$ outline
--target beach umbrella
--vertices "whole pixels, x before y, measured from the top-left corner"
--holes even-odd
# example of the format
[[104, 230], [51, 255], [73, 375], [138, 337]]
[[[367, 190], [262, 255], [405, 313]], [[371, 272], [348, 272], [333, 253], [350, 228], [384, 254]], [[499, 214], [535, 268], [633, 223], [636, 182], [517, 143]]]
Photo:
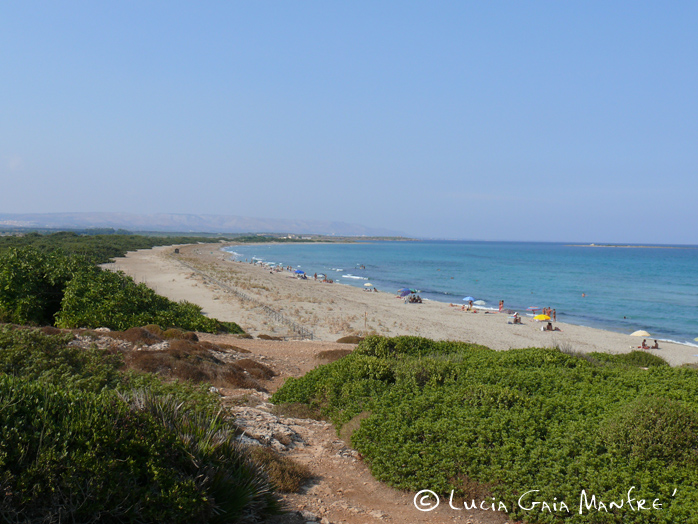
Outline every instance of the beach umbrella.
[[483, 300], [476, 300], [475, 302], [474, 300], [474, 305], [484, 306], [487, 303]]
[[468, 296], [462, 299], [465, 301], [474, 301], [475, 299], [475, 298], [471, 296]]
[[363, 285], [366, 287], [370, 287], [374, 286], [370, 283], [368, 282]]
[[698, 341], [698, 337], [697, 336], [694, 340], [694, 341]]
[[304, 274], [304, 271], [303, 271], [299, 269], [295, 270], [295, 273], [298, 274]]
[[534, 320], [539, 321], [548, 321], [552, 318], [547, 315], [544, 315], [542, 314], [540, 315], [536, 315], [534, 318]]
[[532, 307], [528, 307], [527, 310], [530, 311], [534, 312], [541, 309], [540, 307], [534, 306], [530, 306]]
[[630, 336], [645, 337], [649, 337], [652, 335], [646, 331], [642, 330], [638, 330], [630, 334]]
[[411, 294], [412, 292], [411, 290], [407, 289], [403, 290], [399, 293], [400, 298], [401, 297], [404, 297]]

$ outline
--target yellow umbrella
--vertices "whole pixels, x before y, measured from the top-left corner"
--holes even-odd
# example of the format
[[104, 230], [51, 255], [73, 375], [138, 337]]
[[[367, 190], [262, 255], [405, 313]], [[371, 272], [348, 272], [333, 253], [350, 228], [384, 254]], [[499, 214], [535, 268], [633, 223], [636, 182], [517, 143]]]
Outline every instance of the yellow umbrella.
[[649, 337], [652, 335], [646, 331], [642, 330], [638, 330], [630, 334], [630, 336], [645, 337]]
[[534, 319], [538, 321], [547, 321], [551, 320], [551, 316], [541, 314], [534, 317]]

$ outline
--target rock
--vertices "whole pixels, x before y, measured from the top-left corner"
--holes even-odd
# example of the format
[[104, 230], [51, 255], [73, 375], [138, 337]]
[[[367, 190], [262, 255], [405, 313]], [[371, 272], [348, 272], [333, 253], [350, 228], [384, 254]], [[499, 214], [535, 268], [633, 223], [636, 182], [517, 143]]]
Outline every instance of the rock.
[[308, 522], [316, 522], [320, 519], [314, 514], [308, 511], [303, 510], [301, 513], [302, 518], [303, 518]]

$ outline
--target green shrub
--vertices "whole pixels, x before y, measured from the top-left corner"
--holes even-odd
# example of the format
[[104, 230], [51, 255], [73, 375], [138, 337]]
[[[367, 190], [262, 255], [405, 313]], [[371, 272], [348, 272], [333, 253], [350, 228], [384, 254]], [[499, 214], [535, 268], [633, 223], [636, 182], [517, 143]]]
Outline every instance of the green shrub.
[[[594, 356], [587, 360], [552, 349], [530, 348], [496, 352], [476, 345], [403, 337], [389, 339], [368, 336], [349, 356], [315, 369], [299, 379], [290, 379], [270, 399], [275, 403], [302, 403], [332, 419], [341, 434], [346, 423], [354, 446], [361, 453], [376, 479], [413, 492], [428, 488], [448, 497], [452, 489], [455, 497], [492, 496], [506, 504], [510, 520], [551, 524], [561, 522], [581, 523], [670, 524], [677, 522], [698, 523], [698, 471], [695, 466], [698, 443], [698, 377], [694, 370], [663, 365], [661, 361], [641, 355]], [[633, 486], [635, 498], [660, 499], [664, 509], [638, 513], [627, 506], [609, 512], [575, 512], [582, 489], [605, 501], [618, 500]], [[536, 488], [536, 501], [566, 501], [571, 513], [527, 512], [517, 506], [519, 495]]]
[[157, 294], [144, 284], [137, 284], [129, 277], [120, 272], [109, 272], [95, 266], [85, 257], [65, 254], [59, 251], [47, 253], [26, 247], [9, 249], [0, 254], [0, 322], [33, 325], [54, 325], [65, 328], [90, 328], [105, 327], [120, 331], [147, 324], [181, 328], [187, 331], [244, 333], [240, 326], [232, 322], [223, 323], [203, 315], [199, 306], [185, 301], [174, 302]]
[[122, 380], [122, 376], [118, 371], [123, 364], [122, 356], [95, 349], [84, 349], [67, 344], [75, 337], [72, 333], [50, 336], [37, 329], [13, 329], [3, 325], [0, 329], [0, 373], [30, 380], [38, 380], [75, 387], [85, 390], [97, 392], [105, 388], [115, 388]]
[[261, 517], [278, 512], [279, 506], [266, 477], [231, 439], [237, 429], [214, 417], [185, 411], [177, 401], [144, 396], [143, 402], [123, 402], [108, 391], [98, 394], [0, 375], [0, 456], [2, 460], [2, 485], [4, 497], [0, 502], [0, 516], [11, 521], [130, 522], [229, 522], [251, 512]]
[[66, 286], [60, 310], [56, 317], [56, 325], [65, 328], [92, 327], [105, 327], [122, 331], [132, 327], [153, 324], [167, 326], [177, 326], [186, 330], [213, 332], [218, 332], [218, 321], [201, 315], [201, 308], [193, 304], [185, 302], [177, 303], [158, 295], [144, 284], [137, 284], [129, 277], [120, 272], [108, 272], [95, 267], [83, 271], [74, 276]]
[[658, 356], [648, 352], [635, 350], [629, 353], [618, 354], [598, 353], [591, 353], [589, 356], [601, 362], [609, 362], [631, 366], [646, 368], [656, 366], [668, 366], [668, 364], [665, 360]]
[[695, 408], [690, 407], [683, 403], [663, 397], [640, 397], [625, 405], [617, 412], [611, 414], [600, 426], [600, 435], [612, 454], [635, 457], [643, 461], [657, 459], [671, 463], [680, 462], [695, 462], [698, 457], [698, 413]]

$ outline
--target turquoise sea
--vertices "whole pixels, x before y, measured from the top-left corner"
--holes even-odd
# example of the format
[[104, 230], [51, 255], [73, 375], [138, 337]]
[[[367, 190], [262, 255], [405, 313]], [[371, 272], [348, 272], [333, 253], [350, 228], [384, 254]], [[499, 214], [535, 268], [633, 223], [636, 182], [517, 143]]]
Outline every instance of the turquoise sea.
[[505, 308], [524, 313], [531, 306], [555, 308], [559, 321], [627, 333], [642, 329], [650, 332], [653, 338], [698, 346], [698, 272], [698, 246], [603, 247], [548, 243], [442, 241], [377, 241], [373, 242], [338, 244], [302, 244], [240, 245], [226, 248], [235, 259], [293, 266], [309, 274], [326, 274], [338, 283], [360, 287], [369, 282], [379, 290], [394, 293], [401, 287], [417, 288], [424, 299], [461, 304], [467, 295], [483, 301], [486, 307], [497, 309], [499, 300], [504, 300]]

